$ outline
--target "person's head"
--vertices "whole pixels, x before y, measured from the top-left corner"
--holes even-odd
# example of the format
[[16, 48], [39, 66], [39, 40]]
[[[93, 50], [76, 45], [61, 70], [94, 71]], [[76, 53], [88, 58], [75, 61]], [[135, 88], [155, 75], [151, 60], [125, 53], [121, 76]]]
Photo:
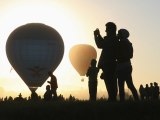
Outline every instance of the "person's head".
[[116, 34], [116, 30], [117, 30], [116, 24], [112, 22], [110, 22], [106, 23], [105, 27], [106, 25], [106, 30], [105, 30], [108, 35], [112, 34]]
[[20, 92], [19, 97], [22, 97], [21, 93]]
[[143, 87], [142, 83], [140, 86], [141, 87]]
[[130, 35], [128, 31], [129, 30], [124, 29], [120, 29], [119, 31], [118, 29], [118, 38], [122, 40], [126, 40], [129, 36]]
[[97, 59], [92, 59], [91, 62], [91, 66], [96, 66], [97, 61], [95, 60]]
[[153, 86], [153, 83], [150, 83], [150, 86]]
[[158, 83], [154, 82], [154, 86], [158, 86]]
[[148, 87], [148, 84], [146, 84], [146, 87]]
[[47, 85], [46, 88], [47, 91], [51, 90], [50, 89], [50, 85]]
[[53, 74], [50, 70], [48, 73], [49, 76], [52, 76]]

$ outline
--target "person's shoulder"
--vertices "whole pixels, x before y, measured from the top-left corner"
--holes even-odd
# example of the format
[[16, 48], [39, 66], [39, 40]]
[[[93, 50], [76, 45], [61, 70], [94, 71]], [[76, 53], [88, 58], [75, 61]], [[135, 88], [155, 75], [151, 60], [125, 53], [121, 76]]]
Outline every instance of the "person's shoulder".
[[128, 40], [126, 44], [130, 47], [133, 47], [132, 43]]
[[132, 44], [132, 42], [128, 39], [126, 39], [126, 42], [130, 44]]
[[132, 44], [130, 40], [129, 39], [125, 39], [124, 41], [129, 44]]
[[120, 40], [119, 43], [132, 45], [132, 43], [127, 39], [122, 39], [124, 40]]

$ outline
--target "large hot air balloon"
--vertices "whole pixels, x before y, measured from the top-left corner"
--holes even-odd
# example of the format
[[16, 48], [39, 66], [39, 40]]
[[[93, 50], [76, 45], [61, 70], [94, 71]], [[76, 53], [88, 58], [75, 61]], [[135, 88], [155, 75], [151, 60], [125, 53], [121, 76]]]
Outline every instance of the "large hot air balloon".
[[47, 79], [49, 77], [47, 73], [52, 70], [52, 72], [57, 68], [61, 61], [64, 53], [64, 44], [62, 39], [59, 33], [54, 29], [46, 25], [39, 23], [30, 23], [19, 27], [12, 32], [8, 38], [6, 45], [6, 52], [8, 59], [12, 66], [26, 84], [29, 88], [31, 90], [35, 90], [39, 87], [43, 85], [43, 84]]
[[90, 45], [84, 44], [79, 44], [74, 46], [70, 49], [69, 57], [71, 62], [71, 63], [76, 70], [80, 75], [80, 76], [84, 76], [86, 73], [90, 65], [92, 59], [96, 59], [97, 55], [97, 53], [95, 49], [95, 48]]

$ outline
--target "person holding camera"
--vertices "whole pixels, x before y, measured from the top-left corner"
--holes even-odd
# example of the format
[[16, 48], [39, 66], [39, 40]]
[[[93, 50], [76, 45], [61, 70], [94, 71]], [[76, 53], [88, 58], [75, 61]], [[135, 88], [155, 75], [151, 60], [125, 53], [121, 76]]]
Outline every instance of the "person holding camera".
[[117, 63], [116, 58], [116, 48], [118, 43], [118, 39], [116, 35], [116, 32], [117, 28], [115, 24], [116, 23], [110, 22], [109, 21], [106, 25], [106, 33], [107, 35], [103, 38], [100, 34], [99, 28], [94, 31], [94, 36], [95, 42], [98, 48], [103, 50], [102, 51], [99, 59], [98, 66], [101, 70], [102, 68], [103, 73], [103, 77], [108, 93], [108, 101], [116, 101], [117, 91], [117, 80], [115, 76], [116, 67]]

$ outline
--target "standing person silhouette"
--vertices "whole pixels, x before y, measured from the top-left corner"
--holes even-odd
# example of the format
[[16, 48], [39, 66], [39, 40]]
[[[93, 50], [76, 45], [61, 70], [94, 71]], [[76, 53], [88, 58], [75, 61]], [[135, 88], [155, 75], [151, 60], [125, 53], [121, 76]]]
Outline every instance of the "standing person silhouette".
[[154, 88], [153, 83], [150, 83], [149, 92], [149, 94], [150, 98], [148, 99], [153, 100], [153, 96]]
[[51, 91], [54, 96], [54, 98], [57, 98], [57, 91], [56, 91], [58, 87], [56, 75], [55, 77], [52, 72], [48, 72], [48, 74], [51, 78], [50, 81], [46, 81], [50, 84], [51, 88]]
[[150, 85], [146, 84], [145, 89], [145, 99], [148, 100], [149, 100], [150, 96], [150, 91], [149, 86]]
[[145, 95], [145, 89], [142, 84], [141, 84], [139, 88], [140, 97], [143, 102]]
[[158, 100], [159, 98], [159, 88], [158, 83], [154, 82], [154, 87], [153, 96], [154, 100]]
[[31, 93], [31, 100], [34, 101], [38, 101], [39, 97], [38, 99], [38, 94], [34, 91], [36, 90], [32, 90]]
[[97, 89], [97, 77], [99, 70], [100, 69], [96, 67], [96, 65], [97, 61], [94, 59], [91, 60], [91, 65], [88, 69], [87, 73], [86, 74], [87, 77], [89, 77], [88, 86], [89, 87], [90, 101], [96, 101]]
[[126, 83], [128, 87], [131, 91], [133, 95], [134, 99], [135, 100], [139, 100], [138, 94], [136, 88], [134, 86], [132, 78], [132, 69], [131, 60], [130, 60], [133, 56], [133, 50], [132, 43], [128, 40], [129, 34], [129, 32], [125, 29], [120, 29], [118, 32], [119, 44], [118, 42], [117, 51], [117, 62], [118, 62], [116, 71], [118, 80], [119, 89], [120, 101], [124, 101], [125, 99], [124, 83], [126, 82]]
[[116, 35], [116, 29], [117, 29], [116, 25], [112, 22], [108, 22], [106, 25], [106, 33], [107, 35], [103, 38], [100, 34], [99, 29], [96, 29], [94, 32], [94, 34], [95, 42], [98, 48], [102, 50], [98, 64], [98, 67], [102, 69], [103, 73], [103, 77], [108, 93], [108, 101], [116, 101], [117, 91], [117, 80], [115, 76], [116, 64], [117, 64], [116, 59], [116, 47], [118, 43], [118, 39]]

